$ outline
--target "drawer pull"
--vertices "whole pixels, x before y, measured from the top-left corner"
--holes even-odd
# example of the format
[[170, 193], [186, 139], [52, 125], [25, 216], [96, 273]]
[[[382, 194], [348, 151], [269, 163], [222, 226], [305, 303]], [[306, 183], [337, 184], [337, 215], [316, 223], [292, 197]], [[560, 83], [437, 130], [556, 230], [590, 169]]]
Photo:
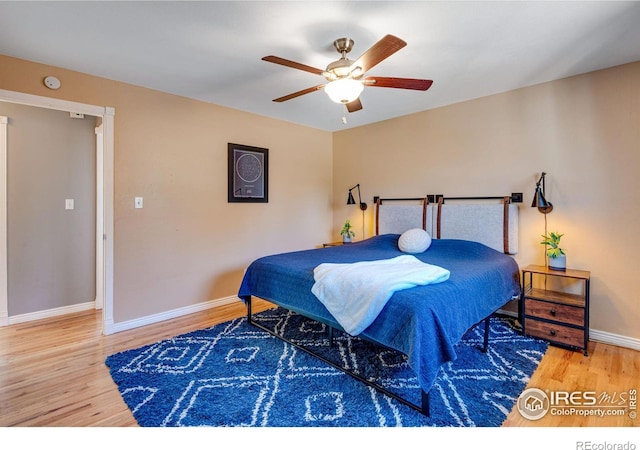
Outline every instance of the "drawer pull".
[[556, 316], [557, 312], [555, 308], [554, 308], [550, 310], [550, 314], [553, 316]]
[[552, 329], [550, 329], [549, 333], [551, 336], [555, 336], [556, 334], [556, 330]]

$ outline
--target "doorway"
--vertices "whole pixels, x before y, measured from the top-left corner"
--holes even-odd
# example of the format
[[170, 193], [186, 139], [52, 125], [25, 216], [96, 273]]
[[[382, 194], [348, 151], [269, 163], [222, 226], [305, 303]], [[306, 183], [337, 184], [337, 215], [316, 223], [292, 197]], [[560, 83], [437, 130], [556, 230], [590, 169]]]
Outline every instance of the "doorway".
[[[96, 206], [95, 221], [96, 225], [95, 242], [95, 272], [96, 290], [95, 303], [96, 307], [102, 306], [103, 324], [103, 334], [110, 334], [113, 327], [113, 179], [114, 108], [102, 107], [8, 91], [0, 90], [0, 101], [97, 117], [100, 124], [95, 128], [96, 144], [96, 189], [95, 200]], [[0, 118], [0, 326], [13, 323], [8, 310], [8, 293], [7, 204], [7, 118]]]

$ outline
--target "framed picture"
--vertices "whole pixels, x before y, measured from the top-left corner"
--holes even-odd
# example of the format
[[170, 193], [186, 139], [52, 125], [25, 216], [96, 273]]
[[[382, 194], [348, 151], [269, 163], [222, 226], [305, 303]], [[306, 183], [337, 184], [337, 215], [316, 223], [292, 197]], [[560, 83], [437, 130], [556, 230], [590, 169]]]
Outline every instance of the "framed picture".
[[228, 202], [268, 203], [268, 149], [237, 144], [228, 143]]

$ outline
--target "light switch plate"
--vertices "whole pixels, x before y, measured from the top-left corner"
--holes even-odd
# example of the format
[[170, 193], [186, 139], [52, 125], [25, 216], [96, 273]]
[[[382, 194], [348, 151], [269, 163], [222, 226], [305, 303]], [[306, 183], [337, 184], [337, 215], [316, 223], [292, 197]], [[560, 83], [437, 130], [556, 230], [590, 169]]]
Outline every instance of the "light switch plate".
[[143, 198], [141, 197], [135, 197], [135, 199], [134, 204], [136, 209], [144, 208], [143, 207]]
[[74, 199], [65, 199], [65, 210], [74, 210]]

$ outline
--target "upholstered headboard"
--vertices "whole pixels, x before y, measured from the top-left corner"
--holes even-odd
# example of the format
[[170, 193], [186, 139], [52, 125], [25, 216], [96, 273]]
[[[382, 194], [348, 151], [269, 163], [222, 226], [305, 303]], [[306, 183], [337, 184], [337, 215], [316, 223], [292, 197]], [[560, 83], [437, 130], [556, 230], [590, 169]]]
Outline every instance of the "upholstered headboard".
[[479, 242], [507, 254], [516, 254], [518, 250], [518, 205], [511, 203], [511, 197], [505, 197], [439, 197], [437, 203], [429, 203], [428, 198], [396, 198], [392, 199], [378, 198], [376, 202], [376, 234], [400, 234], [412, 228], [423, 228], [435, 239], [461, 239]]
[[[424, 198], [390, 199], [378, 199], [376, 202], [376, 234], [401, 234], [408, 229], [417, 228], [421, 228], [426, 230], [432, 235], [431, 231], [433, 220], [433, 210], [428, 207], [428, 201], [426, 197]], [[382, 220], [379, 219], [382, 210]]]

